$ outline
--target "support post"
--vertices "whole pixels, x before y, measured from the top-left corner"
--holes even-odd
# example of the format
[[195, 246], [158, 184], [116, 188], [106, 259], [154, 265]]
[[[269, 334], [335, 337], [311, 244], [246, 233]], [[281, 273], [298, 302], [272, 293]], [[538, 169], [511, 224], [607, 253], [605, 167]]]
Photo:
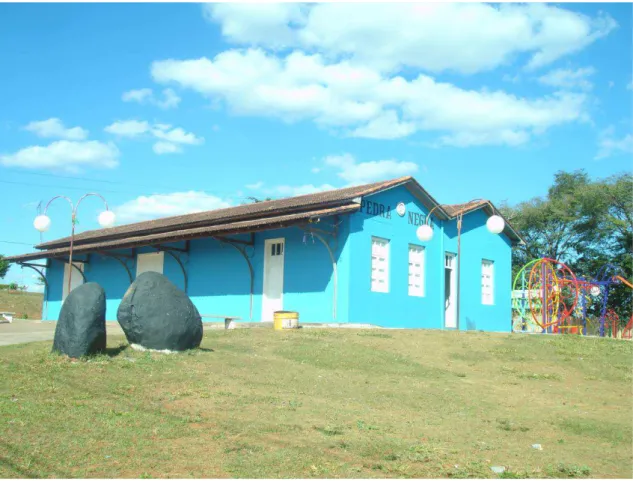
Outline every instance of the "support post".
[[127, 273], [131, 284], [133, 283], [133, 279], [132, 274], [129, 268], [125, 262], [117, 255], [104, 252], [98, 252], [101, 256], [108, 257], [112, 258], [116, 260], [123, 266]]
[[[254, 270], [251, 262], [243, 248], [238, 247], [233, 240], [221, 237], [217, 237], [216, 239], [231, 246], [239, 252], [243, 256], [247, 263], [249, 269], [250, 277], [250, 287], [249, 310], [249, 317], [252, 322], [253, 315], [253, 307], [254, 285]], [[240, 241], [248, 245], [251, 245], [242, 241]]]
[[456, 284], [457, 284], [456, 291], [457, 303], [456, 310], [456, 330], [459, 331], [460, 329], [460, 306], [461, 302], [460, 295], [460, 276], [461, 254], [461, 239], [462, 215], [461, 213], [458, 215], [457, 222], [458, 237], [457, 242], [457, 275]]
[[171, 248], [166, 248], [159, 246], [151, 246], [155, 249], [160, 252], [164, 252], [173, 258], [179, 265], [183, 274], [184, 280], [184, 292], [187, 293], [188, 287], [188, 278], [185, 267], [179, 257], [174, 254], [171, 250]]
[[304, 231], [313, 235], [324, 245], [328, 252], [332, 264], [333, 274], [333, 290], [332, 311], [332, 315], [334, 322], [337, 317], [337, 302], [338, 280], [337, 263], [333, 252], [330, 246], [326, 241], [321, 234], [317, 232], [313, 232], [312, 229], [302, 229], [300, 226], [299, 229]]

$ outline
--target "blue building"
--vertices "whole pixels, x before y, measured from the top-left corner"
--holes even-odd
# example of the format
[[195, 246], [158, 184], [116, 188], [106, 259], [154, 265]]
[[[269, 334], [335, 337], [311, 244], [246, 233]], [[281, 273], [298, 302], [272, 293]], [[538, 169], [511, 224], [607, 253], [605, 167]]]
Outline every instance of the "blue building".
[[[188, 294], [202, 314], [240, 317], [244, 322], [271, 321], [275, 310], [299, 311], [300, 323], [360, 323], [396, 328], [423, 328], [501, 331], [511, 331], [511, 246], [522, 240], [507, 222], [498, 236], [486, 229], [486, 221], [496, 212], [487, 200], [458, 205], [439, 205], [412, 176], [360, 186], [84, 232], [74, 236], [73, 266], [68, 265], [70, 237], [36, 245], [37, 252], [7, 258], [13, 262], [45, 271], [46, 286], [43, 319], [56, 320], [67, 292], [68, 272], [72, 268], [72, 289], [84, 282], [98, 282], [107, 292], [107, 320], [115, 320], [119, 303], [135, 276], [149, 270], [161, 272]], [[429, 221], [434, 234], [428, 242], [420, 241], [416, 233], [431, 211]], [[462, 216], [460, 258], [459, 305], [457, 309], [458, 217]]]

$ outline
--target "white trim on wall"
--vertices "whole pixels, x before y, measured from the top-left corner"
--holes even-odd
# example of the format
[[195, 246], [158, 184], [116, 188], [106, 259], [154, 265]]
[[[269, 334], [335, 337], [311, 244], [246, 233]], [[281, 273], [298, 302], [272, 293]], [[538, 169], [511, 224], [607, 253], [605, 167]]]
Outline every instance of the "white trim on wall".
[[390, 243], [388, 239], [372, 236], [371, 239], [371, 291], [374, 292], [388, 293], [389, 289], [390, 253], [389, 254]]
[[158, 252], [154, 253], [147, 253], [137, 254], [136, 277], [145, 272], [151, 271], [156, 272], [163, 274], [164, 266], [164, 252]]

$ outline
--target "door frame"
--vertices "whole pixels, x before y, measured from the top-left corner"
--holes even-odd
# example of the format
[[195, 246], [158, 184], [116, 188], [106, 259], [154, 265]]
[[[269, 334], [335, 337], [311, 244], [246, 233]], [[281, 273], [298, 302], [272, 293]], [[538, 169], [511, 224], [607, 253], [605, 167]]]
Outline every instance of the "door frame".
[[267, 300], [266, 295], [267, 281], [268, 283], [267, 269], [270, 257], [273, 257], [269, 254], [270, 244], [283, 243], [281, 273], [281, 292], [280, 299], [282, 308], [283, 310], [284, 286], [284, 275], [285, 267], [286, 243], [284, 237], [268, 239], [264, 240], [264, 254], [263, 273], [262, 296], [262, 309], [261, 322], [266, 322], [264, 319], [265, 305]]
[[[68, 263], [64, 263], [63, 279], [62, 292], [62, 303], [67, 298], [70, 293], [71, 292], [67, 292], [68, 288], [68, 276], [71, 275], [71, 282], [75, 283], [74, 282], [76, 278], [79, 278], [81, 282], [76, 286], [74, 288], [71, 284], [71, 290], [73, 290], [85, 283], [84, 276], [84, 262], [73, 262], [73, 265]], [[78, 268], [81, 272], [77, 272]]]
[[[449, 252], [445, 252], [444, 255], [445, 258], [444, 263], [444, 273], [447, 268], [446, 263], [447, 257], [452, 257], [452, 266], [449, 268], [451, 273], [450, 276], [450, 294], [449, 301], [452, 301], [450, 309], [454, 315], [454, 326], [447, 326], [447, 313], [446, 304], [444, 304], [444, 329], [457, 329], [457, 320], [456, 287], [456, 266], [457, 254]], [[444, 282], [444, 292], [446, 292], [446, 285]], [[446, 296], [443, 297], [446, 299]], [[445, 274], [444, 277], [445, 280]]]
[[[165, 262], [164, 252], [160, 251], [158, 252], [152, 252], [138, 253], [136, 257], [136, 268], [135, 277], [139, 277], [139, 267], [141, 263], [141, 259], [152, 259], [150, 258], [160, 259], [161, 265], [161, 269], [160, 274], [164, 274]], [[148, 271], [144, 271], [140, 273], [146, 272], [150, 272]], [[152, 272], [158, 272], [157, 270]]]

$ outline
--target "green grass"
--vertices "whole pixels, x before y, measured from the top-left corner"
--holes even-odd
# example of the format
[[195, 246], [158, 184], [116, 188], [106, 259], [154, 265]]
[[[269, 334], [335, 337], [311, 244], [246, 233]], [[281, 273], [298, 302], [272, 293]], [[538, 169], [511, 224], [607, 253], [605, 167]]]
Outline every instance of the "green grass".
[[0, 311], [14, 312], [17, 318], [32, 319], [41, 319], [42, 313], [42, 305], [43, 295], [38, 293], [20, 292], [21, 291], [16, 292], [4, 290], [0, 290]]
[[[478, 477], [630, 478], [633, 474], [631, 413], [633, 406], [631, 393], [633, 344], [623, 341], [563, 336], [558, 337], [428, 331], [299, 330], [279, 332], [266, 329], [242, 329], [231, 331], [206, 331], [201, 350], [171, 355], [133, 352], [120, 337], [109, 339], [109, 352], [88, 360], [72, 361], [49, 353], [51, 345], [46, 342], [0, 348], [0, 477], [67, 477], [136, 478], [185, 477], [313, 478]], [[491, 472], [491, 466], [506, 467], [502, 475]], [[530, 447], [541, 443], [543, 451]]]

